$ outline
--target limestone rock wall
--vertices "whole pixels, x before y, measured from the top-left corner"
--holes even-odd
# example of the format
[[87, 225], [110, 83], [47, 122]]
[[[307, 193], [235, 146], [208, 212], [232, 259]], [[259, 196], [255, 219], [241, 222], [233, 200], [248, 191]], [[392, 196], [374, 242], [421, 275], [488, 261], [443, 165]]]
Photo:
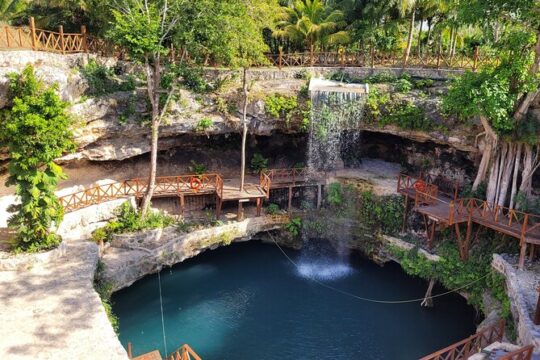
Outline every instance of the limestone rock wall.
[[229, 244], [233, 242], [248, 241], [257, 233], [278, 229], [284, 224], [288, 222], [288, 216], [264, 216], [255, 218], [249, 218], [240, 222], [234, 222], [220, 226], [200, 230], [185, 234], [180, 233], [173, 227], [131, 234], [117, 235], [113, 238], [110, 247], [105, 250], [102, 260], [105, 266], [104, 279], [112, 285], [113, 292], [128, 286], [142, 277], [160, 270], [164, 266], [170, 266], [193, 257], [206, 250]]

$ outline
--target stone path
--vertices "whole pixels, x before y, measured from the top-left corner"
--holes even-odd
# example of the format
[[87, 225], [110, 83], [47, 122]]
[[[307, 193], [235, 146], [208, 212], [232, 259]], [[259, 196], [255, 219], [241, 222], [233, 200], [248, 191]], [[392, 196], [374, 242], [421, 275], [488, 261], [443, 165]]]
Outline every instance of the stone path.
[[16, 360], [21, 359], [127, 359], [127, 355], [110, 325], [98, 295], [93, 289], [92, 280], [98, 258], [98, 250], [96, 245], [90, 242], [81, 240], [68, 242], [65, 255], [48, 263], [37, 264], [28, 269], [19, 271], [0, 271], [0, 359]]

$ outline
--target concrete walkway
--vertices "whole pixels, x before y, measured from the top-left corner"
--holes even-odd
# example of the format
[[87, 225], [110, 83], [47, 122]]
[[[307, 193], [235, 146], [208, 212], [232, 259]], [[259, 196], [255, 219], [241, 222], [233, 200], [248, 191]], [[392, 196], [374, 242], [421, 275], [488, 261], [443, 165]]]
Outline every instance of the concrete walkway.
[[98, 250], [96, 245], [87, 241], [68, 241], [64, 256], [50, 262], [37, 264], [29, 269], [18, 271], [0, 271], [0, 359], [12, 360], [25, 359], [127, 359], [127, 355], [110, 325], [98, 295], [93, 288], [93, 277], [98, 258]]

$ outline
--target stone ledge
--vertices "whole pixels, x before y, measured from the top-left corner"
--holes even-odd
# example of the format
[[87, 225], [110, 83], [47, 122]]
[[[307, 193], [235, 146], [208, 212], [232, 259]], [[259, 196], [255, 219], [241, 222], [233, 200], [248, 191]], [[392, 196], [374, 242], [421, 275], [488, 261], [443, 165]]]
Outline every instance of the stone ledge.
[[[160, 232], [154, 230], [132, 234], [126, 234], [115, 239], [115, 245], [108, 248], [101, 259], [105, 265], [104, 279], [111, 283], [114, 292], [128, 286], [148, 274], [158, 271], [164, 266], [171, 266], [186, 259], [191, 258], [208, 249], [212, 249], [235, 242], [249, 241], [256, 233], [278, 229], [289, 221], [287, 216], [264, 216], [255, 218], [249, 218], [240, 222], [235, 222], [216, 227], [196, 231], [186, 234], [177, 233], [175, 228], [167, 228]], [[157, 247], [149, 246], [143, 242], [159, 242], [163, 234], [167, 234], [167, 241]]]
[[493, 255], [492, 267], [506, 278], [507, 296], [508, 294], [511, 304], [511, 310], [516, 326], [518, 337], [518, 342], [523, 345], [534, 344], [536, 353], [540, 353], [540, 326], [534, 325], [525, 299], [525, 296], [519, 286], [518, 282], [519, 270], [517, 270], [500, 255], [494, 253]]

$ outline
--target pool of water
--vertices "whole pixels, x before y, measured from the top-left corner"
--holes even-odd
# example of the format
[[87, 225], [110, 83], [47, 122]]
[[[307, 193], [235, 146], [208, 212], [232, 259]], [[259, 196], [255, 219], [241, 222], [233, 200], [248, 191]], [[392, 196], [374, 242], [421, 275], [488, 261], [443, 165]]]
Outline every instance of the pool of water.
[[[428, 285], [423, 280], [407, 276], [397, 264], [389, 263], [382, 268], [354, 253], [346, 263], [325, 256], [312, 258], [304, 252], [284, 250], [299, 267], [294, 267], [275, 245], [251, 242], [233, 245], [205, 253], [161, 272], [164, 321], [167, 349], [170, 352], [186, 342], [205, 360], [243, 359], [247, 360], [288, 359], [415, 359], [446, 346], [473, 333], [475, 312], [458, 294], [435, 299], [435, 308], [422, 308], [419, 303], [401, 304], [381, 304], [366, 302], [325, 287], [310, 279], [314, 279], [330, 286], [363, 297], [391, 300], [422, 298]], [[150, 275], [113, 295], [113, 310], [120, 319], [120, 340], [125, 347], [129, 341], [133, 344], [134, 355], [157, 349], [165, 353], [160, 307], [158, 276]]]

